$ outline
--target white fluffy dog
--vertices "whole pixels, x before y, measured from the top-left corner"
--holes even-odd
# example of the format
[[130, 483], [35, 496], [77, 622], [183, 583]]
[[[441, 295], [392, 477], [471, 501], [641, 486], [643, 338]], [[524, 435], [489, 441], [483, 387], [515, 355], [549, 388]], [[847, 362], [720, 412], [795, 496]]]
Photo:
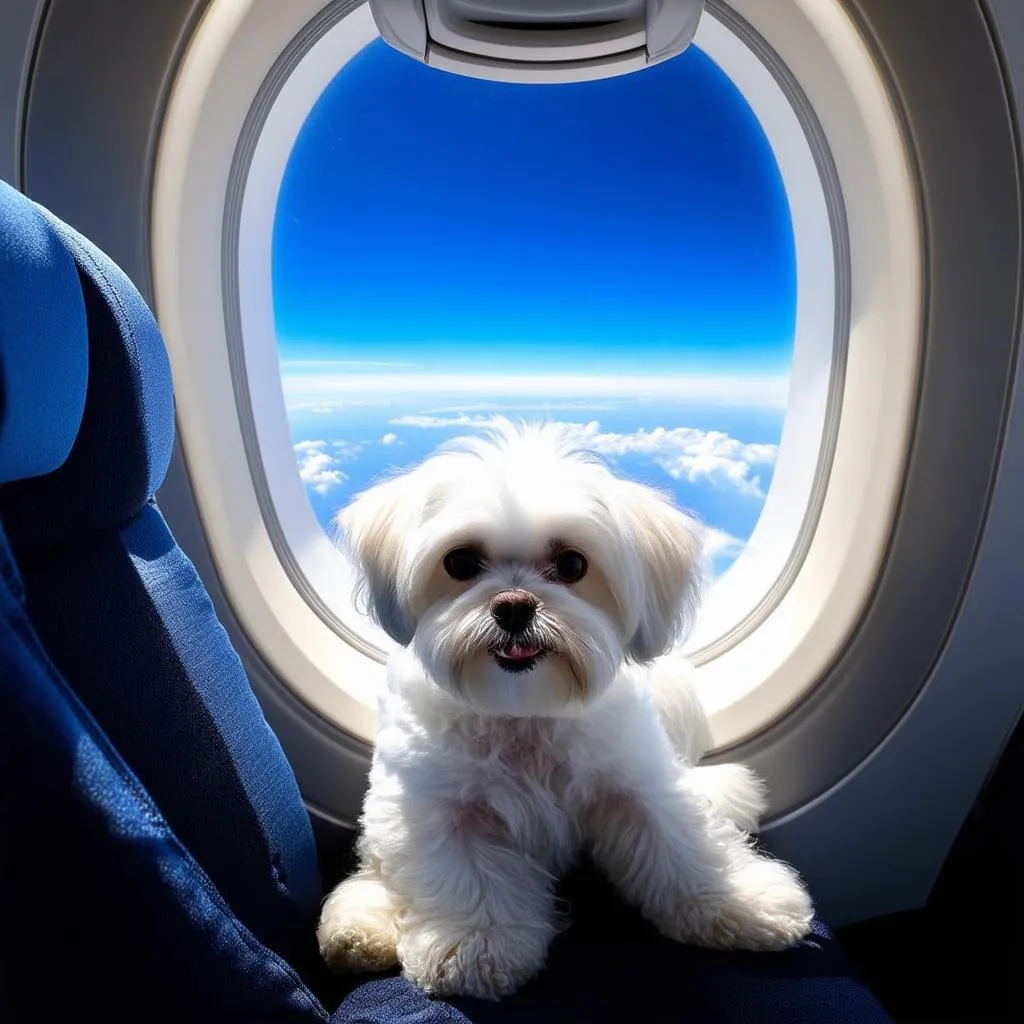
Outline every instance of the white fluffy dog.
[[696, 605], [701, 544], [695, 523], [654, 491], [620, 478], [574, 443], [580, 436], [564, 426], [499, 424], [493, 436], [457, 441], [416, 468], [361, 493], [337, 518], [374, 618], [403, 647], [390, 659], [358, 849], [361, 865], [325, 901], [318, 931], [321, 952], [335, 969], [382, 970], [400, 962], [407, 977], [431, 994], [500, 998], [540, 971], [558, 926], [553, 889], [558, 877], [583, 850], [661, 932], [676, 941], [723, 949], [775, 950], [795, 944], [810, 928], [812, 904], [793, 869], [754, 850], [750, 837], [765, 803], [761, 784], [743, 765], [695, 766], [711, 739], [684, 660], [672, 651]]

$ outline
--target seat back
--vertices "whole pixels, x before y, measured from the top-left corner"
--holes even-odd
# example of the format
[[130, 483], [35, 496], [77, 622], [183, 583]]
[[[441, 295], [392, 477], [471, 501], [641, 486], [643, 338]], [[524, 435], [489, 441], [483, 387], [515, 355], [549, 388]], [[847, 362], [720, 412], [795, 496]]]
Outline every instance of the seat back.
[[[263, 714], [198, 576], [168, 530], [153, 498], [167, 468], [173, 437], [172, 387], [167, 356], [152, 314], [125, 274], [78, 233], [0, 182], [0, 519], [23, 582], [26, 614], [54, 667], [150, 795], [176, 835], [243, 923], [265, 944], [298, 964], [314, 961], [314, 925], [322, 893], [312, 832], [293, 773]], [[68, 856], [68, 875], [74, 876], [74, 855]]]
[[288, 963], [261, 944], [229, 908], [217, 888], [179, 840], [142, 785], [51, 662], [25, 613], [23, 588], [5, 539], [0, 531], [0, 826], [0, 903], [4, 908], [0, 942], [0, 1019], [14, 1023], [100, 1016], [104, 1021], [282, 1021], [309, 1022], [327, 1019], [327, 1013]]

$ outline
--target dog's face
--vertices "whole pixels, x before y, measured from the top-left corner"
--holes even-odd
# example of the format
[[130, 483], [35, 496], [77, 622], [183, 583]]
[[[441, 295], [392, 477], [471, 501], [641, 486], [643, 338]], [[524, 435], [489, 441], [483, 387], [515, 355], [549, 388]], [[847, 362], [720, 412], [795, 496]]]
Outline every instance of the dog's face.
[[336, 517], [343, 540], [358, 566], [369, 612], [394, 640], [412, 647], [434, 683], [481, 713], [522, 717], [571, 714], [595, 699], [609, 686], [625, 660], [645, 662], [668, 650], [682, 633], [697, 602], [699, 544], [696, 524], [654, 491], [614, 476], [605, 466], [575, 447], [573, 432], [557, 425], [515, 427], [503, 423], [490, 438], [457, 441], [413, 470], [379, 484], [360, 495]]

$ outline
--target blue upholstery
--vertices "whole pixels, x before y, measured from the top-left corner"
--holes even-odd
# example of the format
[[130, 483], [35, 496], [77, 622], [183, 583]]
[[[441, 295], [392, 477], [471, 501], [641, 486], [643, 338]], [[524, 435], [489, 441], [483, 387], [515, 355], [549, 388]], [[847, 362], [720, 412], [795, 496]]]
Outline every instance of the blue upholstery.
[[[176, 545], [151, 497], [166, 469], [174, 430], [168, 362], [153, 318], [129, 280], [85, 239], [11, 190], [0, 186], [0, 653], [0, 1019], [13, 1022], [99, 1016], [106, 1021], [325, 1021], [335, 1024], [601, 1023], [605, 1021], [881, 1024], [887, 1015], [853, 978], [826, 928], [791, 952], [768, 955], [718, 954], [680, 947], [662, 938], [585, 871], [567, 882], [577, 924], [556, 941], [548, 968], [538, 980], [501, 1004], [432, 1001], [398, 976], [327, 983], [313, 964], [315, 918], [322, 892], [310, 827], [291, 769], [264, 718], [195, 570]], [[346, 996], [332, 1016], [321, 1000], [332, 1003]]]
[[[125, 274], [107, 257], [75, 231], [36, 206], [76, 264], [87, 315], [89, 383], [81, 429], [65, 462], [53, 473], [21, 484], [5, 499], [1, 513], [8, 538], [19, 558], [29, 550], [50, 548], [102, 528], [121, 525], [139, 511], [162, 482], [170, 459], [174, 432], [172, 386], [168, 355], [150, 310]], [[39, 349], [38, 338], [30, 330], [24, 334], [23, 353], [27, 364]], [[0, 207], [30, 205], [15, 193], [0, 197]], [[48, 415], [39, 417], [36, 430], [48, 431]], [[37, 366], [37, 377], [51, 370], [48, 366]]]
[[48, 1005], [56, 1018], [71, 1017], [73, 1007], [103, 1009], [105, 1019], [198, 1021], [197, 1006], [208, 1020], [323, 1020], [327, 1015], [285, 962], [263, 948], [232, 914], [217, 890], [181, 845], [143, 787], [48, 660], [21, 607], [13, 565], [3, 549], [3, 582], [0, 586], [0, 782], [6, 841], [2, 845], [4, 975], [5, 1021], [44, 1020]]
[[0, 836], [0, 906], [0, 1020], [11, 1023], [80, 1019], [184, 1024], [330, 1021], [334, 1024], [356, 1024], [364, 1020], [392, 1024], [458, 1024], [465, 1019], [446, 1007], [434, 1008], [422, 994], [406, 988], [380, 1004], [380, 1016], [365, 1017], [348, 1005], [330, 1016], [288, 963], [260, 943], [231, 910], [216, 887], [179, 840], [141, 783], [49, 660], [24, 611], [20, 580], [0, 531]]
[[[420, 990], [400, 977], [392, 976], [384, 978], [376, 978], [360, 985], [351, 992], [337, 1011], [338, 1024], [429, 1024], [470, 1024], [466, 1017], [452, 1006], [443, 1002], [426, 1000]], [[514, 1011], [503, 1019], [510, 1021], [523, 1021]], [[572, 1024], [571, 1019], [567, 1019], [564, 1024]]]
[[84, 303], [73, 259], [46, 224], [43, 214], [22, 199], [5, 183], [0, 180], [0, 483], [51, 472], [66, 459], [81, 423], [86, 394], [87, 340]]
[[[47, 212], [41, 222], [27, 199], [7, 189], [0, 200], [15, 236], [25, 221], [42, 236], [72, 255], [84, 300], [88, 331], [88, 386], [81, 426], [65, 462], [49, 474], [0, 487], [0, 517], [24, 579], [30, 617], [51, 658], [147, 787], [181, 839], [200, 860], [234, 910], [262, 941], [302, 964], [315, 959], [314, 923], [322, 891], [311, 827], [291, 769], [250, 688], [241, 665], [191, 564], [172, 539], [150, 498], [166, 472], [173, 438], [173, 404], [168, 357], [151, 313], [129, 279], [95, 247]], [[51, 372], [50, 362], [29, 326], [4, 346], [27, 366], [36, 359], [38, 377]], [[35, 422], [40, 434], [51, 429], [48, 409]]]
[[143, 782], [184, 841], [214, 879], [228, 902], [263, 941], [305, 965], [314, 957], [315, 914], [322, 894], [309, 823], [291, 772], [248, 687], [242, 669], [194, 569], [173, 540], [158, 510], [149, 504], [124, 527], [103, 530], [44, 555], [36, 551], [21, 560], [32, 620], [50, 655]]

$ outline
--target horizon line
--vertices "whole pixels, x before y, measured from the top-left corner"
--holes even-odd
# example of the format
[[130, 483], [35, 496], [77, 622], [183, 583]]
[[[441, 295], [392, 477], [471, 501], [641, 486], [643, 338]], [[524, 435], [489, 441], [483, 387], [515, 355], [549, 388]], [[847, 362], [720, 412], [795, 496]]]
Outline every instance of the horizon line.
[[435, 373], [416, 374], [353, 373], [342, 375], [281, 374], [286, 403], [303, 400], [324, 402], [333, 396], [368, 395], [388, 396], [430, 394], [473, 394], [478, 398], [502, 396], [534, 397], [703, 399], [720, 402], [786, 406], [789, 387], [789, 374], [674, 374], [665, 376], [612, 374], [597, 375], [555, 374], [506, 375], [473, 373]]

